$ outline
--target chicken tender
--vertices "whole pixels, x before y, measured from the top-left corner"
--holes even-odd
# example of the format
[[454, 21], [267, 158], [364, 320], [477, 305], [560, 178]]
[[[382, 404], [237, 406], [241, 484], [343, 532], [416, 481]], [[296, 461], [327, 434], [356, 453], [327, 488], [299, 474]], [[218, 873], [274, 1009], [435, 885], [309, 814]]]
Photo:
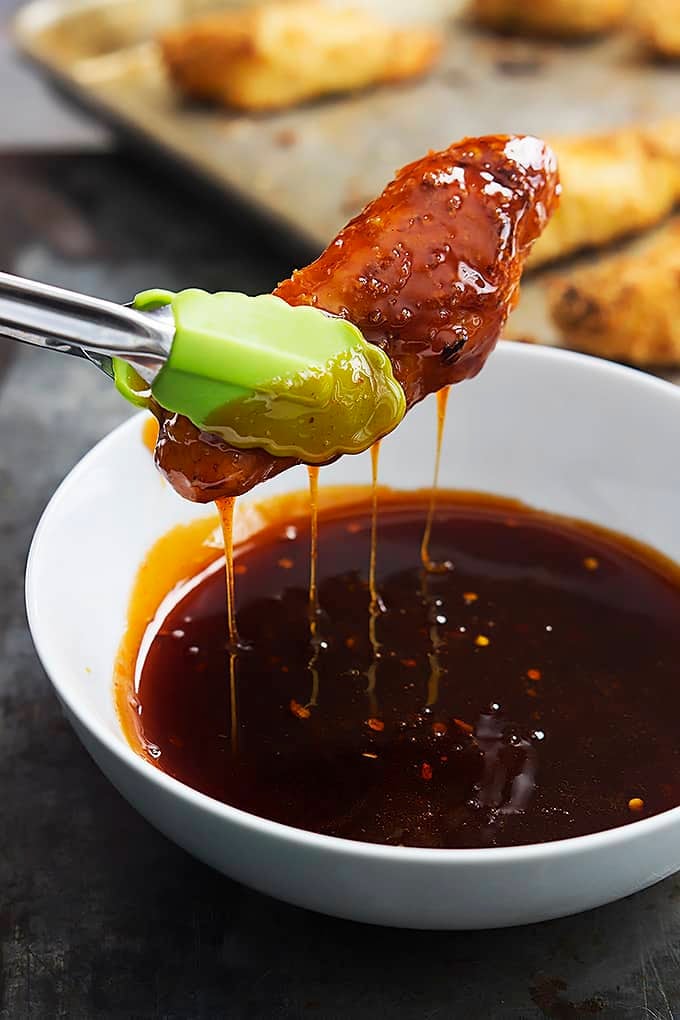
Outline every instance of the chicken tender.
[[623, 21], [629, 6], [628, 0], [527, 0], [471, 0], [471, 14], [478, 23], [497, 30], [519, 34], [534, 34], [561, 37], [577, 37], [594, 35], [615, 28]]
[[660, 56], [670, 58], [680, 58], [680, 0], [657, 0], [652, 4], [636, 1], [631, 18], [633, 26], [638, 36], [648, 50]]
[[560, 206], [544, 234], [538, 241], [528, 264], [535, 267], [582, 249], [604, 245], [620, 237], [648, 228], [666, 216], [680, 197], [680, 118], [670, 118], [644, 127], [629, 127], [601, 135], [556, 138], [551, 141], [558, 158], [563, 191]]
[[[493, 349], [517, 296], [524, 260], [558, 202], [559, 186], [555, 157], [545, 143], [531, 136], [492, 136], [465, 139], [440, 152], [432, 152], [402, 168], [386, 188], [340, 231], [319, 258], [278, 285], [273, 293], [293, 306], [310, 305], [351, 320], [369, 342], [379, 345], [389, 357], [409, 407], [443, 387], [477, 375]], [[155, 453], [157, 465], [181, 495], [199, 502], [238, 495], [296, 463], [292, 458], [275, 457], [261, 449], [235, 449], [216, 436], [199, 431], [188, 419], [154, 407], [161, 426]]]
[[558, 331], [562, 345], [641, 366], [680, 365], [680, 216], [658, 231], [653, 238], [646, 239], [632, 252], [610, 256], [591, 266], [559, 277], [550, 285], [548, 299], [551, 316]]
[[228, 106], [253, 111], [281, 109], [326, 94], [358, 89], [381, 82], [394, 81], [423, 73], [431, 66], [441, 49], [441, 37], [432, 29], [411, 27], [405, 30], [385, 23], [364, 10], [328, 7], [313, 0], [289, 3], [281, 2], [210, 15], [165, 33], [159, 40], [165, 64], [176, 85], [191, 97], [214, 100]]

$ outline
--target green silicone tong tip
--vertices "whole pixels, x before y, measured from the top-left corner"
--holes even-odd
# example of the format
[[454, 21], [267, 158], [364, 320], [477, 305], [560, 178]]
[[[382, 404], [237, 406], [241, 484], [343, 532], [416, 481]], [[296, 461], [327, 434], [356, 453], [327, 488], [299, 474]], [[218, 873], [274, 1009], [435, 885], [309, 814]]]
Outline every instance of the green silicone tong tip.
[[187, 416], [200, 430], [217, 435], [238, 448], [262, 447], [274, 455], [293, 456], [310, 463], [319, 463], [341, 453], [360, 452], [398, 425], [405, 411], [404, 393], [394, 377], [389, 359], [380, 349], [368, 343], [352, 323], [309, 306], [291, 306], [274, 295], [249, 296], [235, 292], [209, 294], [196, 288], [176, 293], [153, 289], [137, 295], [133, 307], [148, 312], [170, 304], [175, 324], [175, 334], [167, 360], [149, 387], [127, 363], [114, 359], [115, 382], [122, 395], [137, 405], [147, 404], [150, 396], [166, 410]]

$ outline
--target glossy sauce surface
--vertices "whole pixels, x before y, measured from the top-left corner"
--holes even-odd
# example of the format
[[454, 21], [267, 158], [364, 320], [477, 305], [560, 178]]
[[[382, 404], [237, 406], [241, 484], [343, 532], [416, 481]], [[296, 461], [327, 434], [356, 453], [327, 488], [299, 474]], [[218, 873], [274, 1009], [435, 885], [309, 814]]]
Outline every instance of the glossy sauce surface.
[[372, 631], [368, 574], [372, 514], [370, 498], [350, 509], [320, 509], [319, 525], [317, 646], [312, 648], [309, 609], [309, 514], [294, 520], [285, 510], [234, 553], [237, 625], [241, 646], [236, 659], [236, 699], [230, 691], [223, 560], [163, 618], [138, 673], [139, 691], [122, 706], [136, 724], [128, 730], [158, 767], [203, 792], [258, 815], [314, 831], [379, 843], [434, 847], [481, 847], [539, 842], [600, 831], [680, 804], [680, 743], [677, 738], [680, 648], [680, 579], [676, 568], [648, 549], [617, 536], [501, 500], [440, 492], [430, 543], [432, 560], [453, 563], [452, 571], [424, 573], [419, 550], [429, 503], [428, 493], [401, 495], [380, 490], [376, 569], [380, 610]]

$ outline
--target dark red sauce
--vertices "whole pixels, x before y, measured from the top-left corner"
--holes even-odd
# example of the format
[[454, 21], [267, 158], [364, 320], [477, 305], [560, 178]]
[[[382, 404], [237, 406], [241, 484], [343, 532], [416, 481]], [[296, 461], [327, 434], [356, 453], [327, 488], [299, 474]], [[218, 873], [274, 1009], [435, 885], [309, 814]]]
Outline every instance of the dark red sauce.
[[[312, 831], [385, 844], [433, 847], [484, 847], [541, 842], [608, 829], [680, 804], [680, 684], [680, 579], [674, 567], [653, 552], [622, 537], [502, 501], [459, 499], [441, 492], [430, 546], [433, 559], [454, 564], [451, 572], [424, 575], [419, 554], [428, 495], [383, 497], [378, 524], [377, 585], [384, 607], [370, 641], [368, 580], [370, 505], [320, 514], [318, 577], [319, 614], [314, 649], [309, 641], [309, 519], [280, 520], [235, 552], [236, 608], [241, 647], [236, 659], [236, 700], [230, 691], [223, 562], [174, 606], [153, 640], [141, 670], [139, 725], [156, 766], [204, 793], [254, 814]], [[314, 670], [319, 672], [316, 705], [312, 696]]]

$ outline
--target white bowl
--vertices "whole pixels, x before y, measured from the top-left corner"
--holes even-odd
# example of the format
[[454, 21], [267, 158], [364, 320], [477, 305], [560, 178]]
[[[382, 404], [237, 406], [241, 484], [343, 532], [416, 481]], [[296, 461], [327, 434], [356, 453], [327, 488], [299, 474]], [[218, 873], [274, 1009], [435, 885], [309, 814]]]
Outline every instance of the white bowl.
[[[29, 622], [40, 658], [79, 737], [111, 782], [151, 823], [192, 854], [235, 879], [284, 900], [332, 915], [385, 925], [424, 928], [481, 928], [541, 921], [595, 907], [648, 886], [680, 869], [680, 808], [614, 830], [547, 844], [483, 850], [435, 850], [379, 846], [313, 834], [255, 817], [215, 801], [174, 780], [140, 758], [125, 741], [113, 706], [112, 665], [125, 622], [128, 599], [135, 571], [154, 540], [176, 523], [213, 511], [181, 500], [156, 472], [141, 439], [141, 420], [137, 416], [116, 430], [85, 457], [61, 485], [42, 517], [30, 551], [26, 585]], [[522, 499], [535, 506], [581, 517], [646, 541], [680, 562], [680, 390], [646, 375], [599, 360], [543, 348], [502, 344], [479, 377], [452, 392], [442, 468], [443, 486], [489, 491]], [[433, 400], [416, 408], [383, 447], [380, 481], [404, 488], [430, 484], [436, 419]], [[322, 483], [367, 482], [370, 470], [367, 455], [347, 457], [322, 472]], [[302, 488], [307, 476], [295, 468], [247, 498]]]

